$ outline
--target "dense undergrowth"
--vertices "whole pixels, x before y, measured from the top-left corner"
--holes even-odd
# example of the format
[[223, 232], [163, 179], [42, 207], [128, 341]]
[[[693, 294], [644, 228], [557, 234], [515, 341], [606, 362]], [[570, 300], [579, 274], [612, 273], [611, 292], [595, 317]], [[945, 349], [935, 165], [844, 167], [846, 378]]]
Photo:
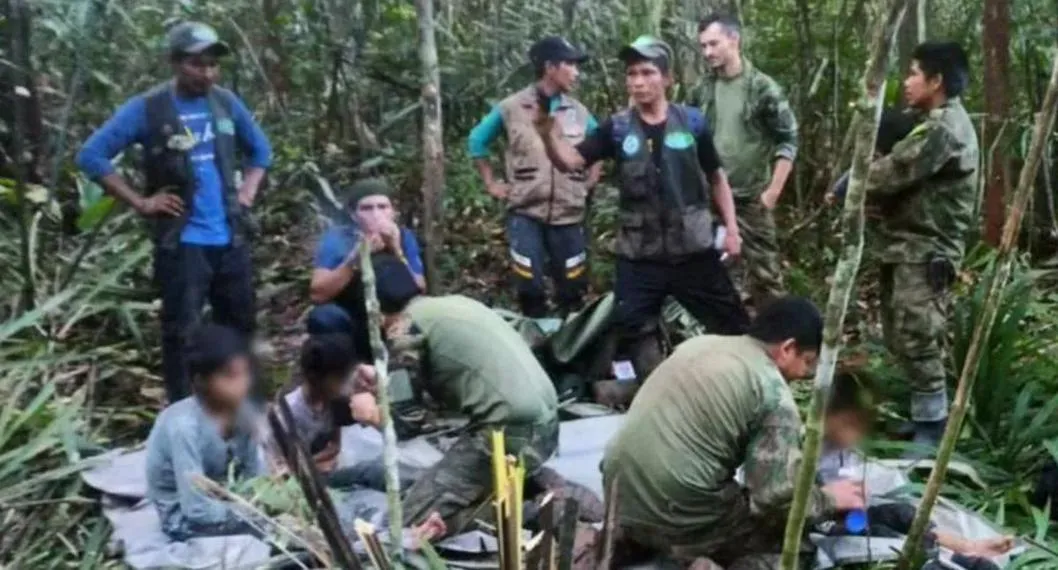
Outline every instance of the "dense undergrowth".
[[[256, 211], [263, 231], [254, 249], [260, 324], [271, 384], [283, 384], [300, 339], [313, 241], [334, 210], [328, 203], [352, 178], [367, 172], [382, 172], [397, 184], [405, 223], [420, 229], [419, 71], [414, 42], [416, 23], [412, 3], [392, 0], [208, 1], [42, 0], [33, 3], [30, 48], [46, 155], [39, 162], [42, 183], [22, 191], [27, 211], [19, 213], [15, 181], [0, 178], [0, 567], [19, 568], [104, 568], [109, 528], [75, 474], [94, 453], [143, 440], [162, 401], [157, 300], [151, 282], [151, 249], [139, 220], [74, 173], [70, 158], [79, 144], [125, 97], [166, 77], [157, 44], [167, 20], [190, 16], [214, 22], [238, 53], [225, 70], [225, 83], [243, 96], [271, 136], [277, 157]], [[701, 69], [693, 41], [696, 18], [725, 2], [641, 0], [553, 1], [454, 0], [437, 3], [446, 153], [444, 246], [437, 259], [445, 291], [460, 291], [496, 305], [510, 305], [502, 206], [485, 194], [464, 151], [466, 132], [496, 99], [530, 80], [522, 55], [534, 37], [560, 30], [598, 56], [585, 66], [578, 95], [600, 115], [624, 105], [623, 87], [612, 56], [621, 44], [644, 32], [662, 33], [678, 50], [676, 97]], [[979, 481], [953, 475], [944, 491], [998, 523], [1045, 546], [1022, 558], [1025, 567], [1058, 568], [1058, 539], [1046, 514], [1027, 503], [1041, 463], [1058, 452], [1058, 333], [1057, 272], [1026, 258], [1007, 291], [979, 375], [957, 458], [973, 468]], [[836, 215], [817, 209], [844, 131], [864, 56], [864, 23], [870, 21], [870, 2], [783, 0], [733, 3], [749, 25], [745, 42], [753, 60], [786, 87], [802, 126], [799, 162], [779, 209], [787, 287], [822, 302], [836, 257]], [[1013, 5], [1015, 81], [1007, 130], [1020, 137], [1036, 108], [1053, 26], [1051, 1], [1027, 0]], [[848, 353], [865, 358], [884, 391], [888, 419], [895, 421], [904, 410], [906, 384], [880, 344], [875, 265], [867, 254], [847, 323]], [[977, 250], [966, 265], [953, 308], [950, 371], [958, 371], [983, 294], [980, 282], [990, 267], [990, 253]], [[611, 285], [614, 191], [604, 184], [592, 197], [592, 291], [605, 292]], [[981, 4], [934, 0], [929, 15], [932, 34], [977, 45]], [[973, 81], [967, 99], [970, 110], [980, 109], [981, 83]], [[897, 446], [880, 438], [873, 446], [879, 454], [897, 453]], [[12, 130], [8, 110], [0, 108], [5, 143]], [[4, 26], [3, 65], [9, 61], [10, 26]], [[905, 63], [900, 56], [890, 70], [894, 81]], [[972, 64], [979, 68], [982, 53], [972, 48]]]

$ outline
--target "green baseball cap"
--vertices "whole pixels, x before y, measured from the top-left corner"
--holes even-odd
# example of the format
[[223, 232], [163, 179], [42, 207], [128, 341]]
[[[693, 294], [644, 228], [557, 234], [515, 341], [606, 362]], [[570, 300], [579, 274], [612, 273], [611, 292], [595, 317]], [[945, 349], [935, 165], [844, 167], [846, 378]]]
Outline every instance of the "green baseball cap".
[[231, 53], [231, 47], [226, 43], [221, 41], [216, 31], [210, 26], [197, 22], [183, 22], [171, 28], [167, 34], [167, 41], [168, 51], [171, 56], [180, 55], [195, 55], [209, 51], [218, 56], [225, 56]]
[[641, 35], [630, 44], [621, 49], [618, 56], [622, 61], [628, 61], [629, 59], [642, 58], [650, 60], [663, 60], [666, 64], [671, 61], [673, 52], [670, 46], [662, 40], [656, 37], [649, 35]]

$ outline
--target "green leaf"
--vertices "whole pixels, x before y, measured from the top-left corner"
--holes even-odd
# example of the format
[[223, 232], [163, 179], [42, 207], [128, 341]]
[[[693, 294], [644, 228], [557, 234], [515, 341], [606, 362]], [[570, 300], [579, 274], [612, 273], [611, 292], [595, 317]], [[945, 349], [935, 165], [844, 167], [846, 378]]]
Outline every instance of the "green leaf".
[[86, 208], [83, 207], [80, 215], [77, 220], [77, 226], [80, 231], [87, 231], [93, 229], [99, 224], [112, 212], [116, 202], [113, 197], [107, 196], [94, 202]]

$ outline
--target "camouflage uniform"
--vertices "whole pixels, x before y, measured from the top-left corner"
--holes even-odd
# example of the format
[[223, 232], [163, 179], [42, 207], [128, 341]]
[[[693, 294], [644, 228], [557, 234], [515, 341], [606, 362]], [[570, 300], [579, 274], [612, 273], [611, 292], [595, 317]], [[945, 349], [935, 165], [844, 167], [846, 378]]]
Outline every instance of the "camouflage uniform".
[[523, 458], [527, 474], [533, 475], [554, 453], [558, 444], [557, 396], [550, 379], [518, 332], [487, 306], [466, 297], [453, 295], [440, 297], [418, 297], [406, 309], [406, 319], [399, 320], [386, 331], [399, 365], [406, 367], [422, 389], [447, 410], [467, 416], [471, 429], [457, 440], [440, 461], [420, 476], [405, 495], [402, 508], [410, 524], [420, 524], [435, 510], [444, 519], [449, 535], [467, 530], [475, 519], [492, 517], [492, 510], [485, 505], [492, 489], [491, 434], [496, 429], [504, 432], [507, 453]]
[[[621, 541], [661, 551], [683, 562], [706, 557], [728, 568], [777, 568], [787, 510], [792, 499], [800, 458], [801, 421], [791, 391], [759, 342], [747, 336], [703, 336], [685, 341], [645, 382], [632, 404], [621, 430], [607, 446], [603, 466], [605, 488], [617, 482], [617, 514]], [[832, 502], [817, 487], [809, 498], [808, 516], [821, 519], [833, 510]], [[734, 473], [741, 464], [745, 472], [745, 486], [736, 483]]]
[[900, 362], [912, 387], [911, 418], [917, 422], [939, 421], [947, 416], [946, 375], [943, 362], [943, 347], [949, 291], [964, 255], [966, 235], [972, 223], [979, 178], [978, 166], [979, 148], [972, 122], [958, 98], [953, 99], [926, 115], [908, 136], [894, 146], [892, 153], [872, 163], [868, 175], [866, 192], [881, 203], [882, 219], [879, 231], [881, 244], [883, 325], [887, 347]]
[[796, 118], [782, 90], [774, 80], [756, 68], [748, 60], [743, 60], [743, 71], [739, 76], [730, 79], [709, 75], [695, 88], [694, 97], [707, 117], [735, 198], [737, 218], [742, 239], [742, 258], [733, 274], [740, 290], [758, 307], [768, 300], [782, 295], [784, 291], [776, 228], [772, 212], [763, 206], [759, 199], [770, 183], [774, 159], [795, 159], [798, 147], [798, 127]]

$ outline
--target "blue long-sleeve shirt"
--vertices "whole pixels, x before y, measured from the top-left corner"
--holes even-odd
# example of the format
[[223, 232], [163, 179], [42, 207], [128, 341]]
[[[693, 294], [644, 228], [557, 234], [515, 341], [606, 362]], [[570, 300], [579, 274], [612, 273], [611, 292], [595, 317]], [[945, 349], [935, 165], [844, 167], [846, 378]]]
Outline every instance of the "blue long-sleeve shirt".
[[[486, 158], [490, 155], [489, 148], [493, 143], [504, 131], [503, 117], [497, 104], [490, 111], [471, 131], [468, 138], [468, 147], [470, 156], [475, 159]], [[598, 126], [595, 116], [589, 115], [586, 127], [586, 134], [591, 134]], [[550, 101], [550, 111], [554, 111], [561, 102], [560, 96], [553, 96]]]
[[196, 535], [239, 534], [248, 531], [247, 526], [226, 503], [210, 498], [195, 486], [194, 477], [202, 476], [221, 484], [226, 483], [229, 465], [233, 464], [236, 478], [251, 478], [264, 473], [263, 451], [253, 432], [248, 410], [241, 414], [232, 437], [226, 440], [221, 435], [217, 425], [205, 412], [195, 395], [172, 404], [159, 414], [148, 438], [146, 467], [149, 498], [159, 511], [163, 531], [175, 540], [184, 540]]
[[[199, 245], [225, 245], [231, 242], [231, 234], [225, 210], [222, 178], [215, 160], [215, 145], [214, 122], [208, 98], [204, 96], [189, 98], [179, 96], [173, 93], [173, 100], [181, 120], [194, 137], [197, 144], [190, 151], [197, 187], [190, 209], [190, 216], [181, 236], [181, 242]], [[105, 124], [88, 138], [77, 157], [77, 165], [90, 179], [97, 180], [114, 172], [113, 158], [133, 144], [146, 145], [149, 136], [145, 95], [140, 94], [126, 101]], [[231, 112], [238, 147], [245, 154], [247, 167], [269, 168], [273, 151], [267, 137], [242, 101], [233, 95]]]

